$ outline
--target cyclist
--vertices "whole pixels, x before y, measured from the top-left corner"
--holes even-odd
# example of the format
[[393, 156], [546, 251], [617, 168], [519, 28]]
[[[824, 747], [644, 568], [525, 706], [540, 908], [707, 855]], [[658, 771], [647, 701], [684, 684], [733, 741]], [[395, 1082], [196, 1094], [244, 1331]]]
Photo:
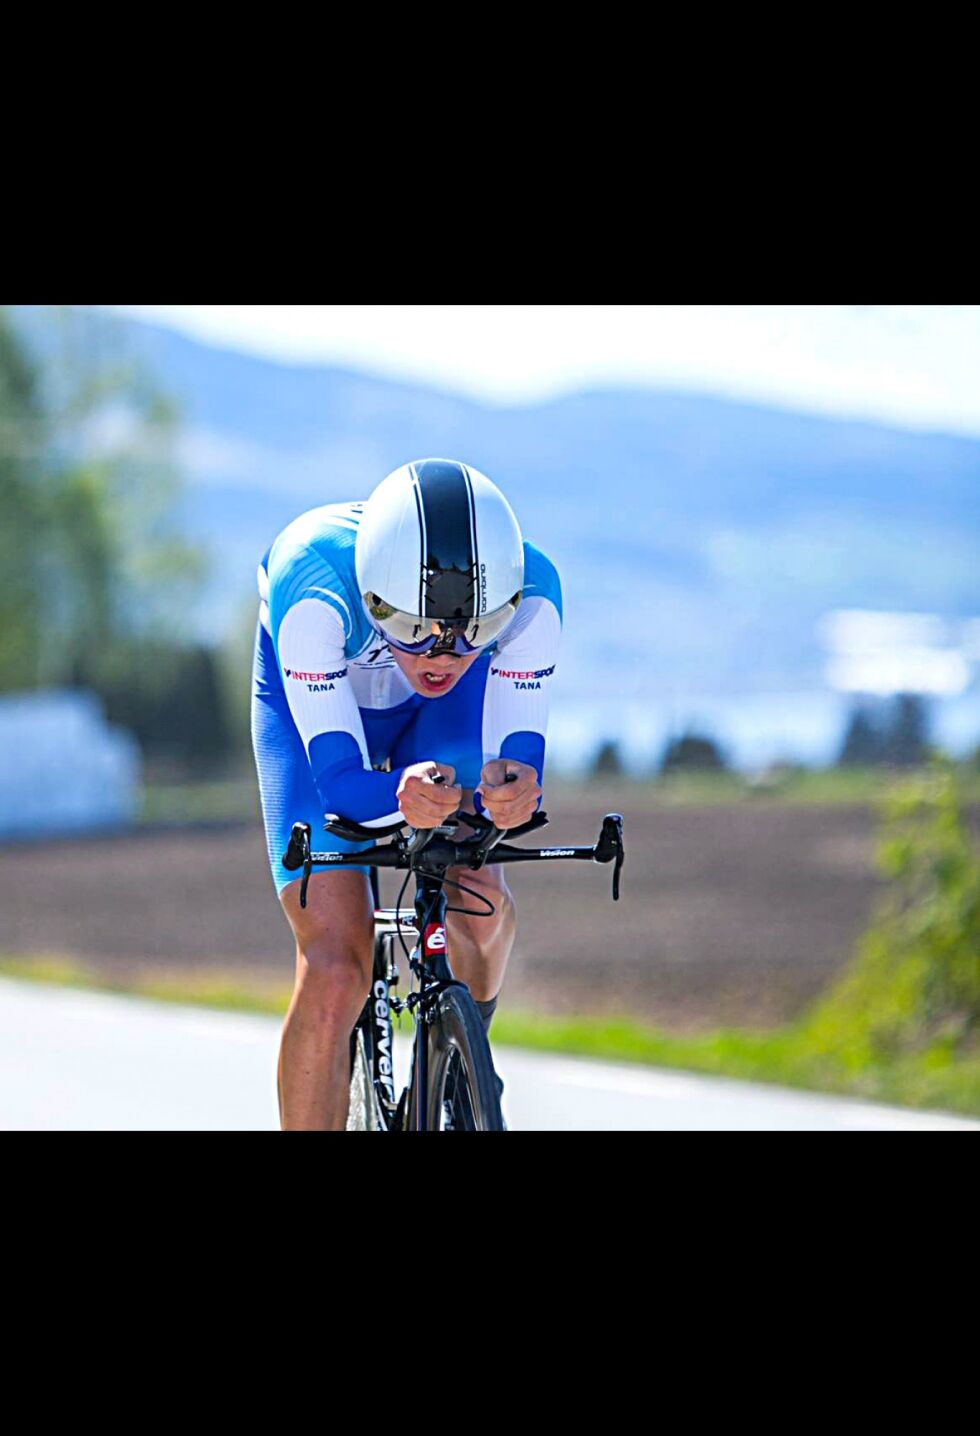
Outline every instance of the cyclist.
[[[348, 1038], [370, 989], [374, 911], [365, 867], [315, 873], [310, 883], [307, 908], [299, 907], [299, 881], [281, 863], [294, 821], [310, 822], [319, 850], [361, 851], [362, 847], [322, 833], [324, 812], [334, 812], [370, 828], [402, 820], [422, 829], [436, 826], [458, 811], [483, 811], [502, 829], [520, 826], [540, 806], [550, 681], [555, 671], [562, 613], [560, 581], [553, 562], [523, 538], [515, 514], [499, 489], [481, 472], [456, 460], [429, 459], [406, 464], [387, 476], [367, 501], [323, 506], [299, 517], [280, 534], [259, 566], [260, 612], [256, 643], [252, 708], [253, 741], [272, 876], [296, 940], [296, 979], [279, 1055], [279, 1102], [283, 1129], [343, 1130], [348, 1100]], [[500, 866], [477, 871], [450, 869], [448, 876], [485, 894], [496, 908], [493, 918], [451, 913], [447, 922], [454, 971], [468, 985], [489, 1029], [515, 933], [515, 909]]]

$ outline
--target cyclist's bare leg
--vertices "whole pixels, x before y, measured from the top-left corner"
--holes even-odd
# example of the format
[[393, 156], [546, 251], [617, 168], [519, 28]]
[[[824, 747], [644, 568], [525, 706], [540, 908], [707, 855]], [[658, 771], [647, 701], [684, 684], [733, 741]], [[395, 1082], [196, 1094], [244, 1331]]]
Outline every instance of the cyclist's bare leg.
[[300, 882], [291, 883], [281, 894], [282, 905], [294, 933], [297, 946], [295, 988], [283, 1030], [279, 1066], [279, 1099], [282, 1130], [343, 1130], [346, 1124], [349, 1092], [349, 1037], [370, 989], [373, 949], [373, 905], [366, 875], [353, 871], [317, 872], [310, 879], [307, 909], [300, 909]]
[[[513, 898], [505, 880], [503, 866], [486, 866], [475, 872], [468, 868], [451, 868], [446, 876], [484, 895], [496, 910], [493, 916], [469, 916], [453, 913], [446, 916], [450, 962], [454, 975], [466, 983], [476, 1001], [483, 1002], [496, 997], [503, 983], [506, 967], [516, 935], [516, 910]], [[447, 896], [452, 906], [466, 906], [476, 911], [484, 908], [480, 900], [448, 887]], [[467, 790], [464, 795], [460, 816], [472, 805], [472, 792]], [[464, 838], [469, 830], [461, 827], [459, 837]]]
[[[475, 872], [467, 868], [450, 868], [447, 876], [486, 896], [496, 909], [493, 916], [471, 916], [455, 913], [446, 915], [450, 965], [455, 976], [466, 983], [476, 1001], [483, 1002], [496, 997], [503, 983], [507, 964], [516, 934], [516, 912], [514, 901], [503, 875], [503, 867], [487, 867]], [[449, 887], [446, 893], [453, 905], [468, 905], [476, 911], [484, 906], [476, 899]]]

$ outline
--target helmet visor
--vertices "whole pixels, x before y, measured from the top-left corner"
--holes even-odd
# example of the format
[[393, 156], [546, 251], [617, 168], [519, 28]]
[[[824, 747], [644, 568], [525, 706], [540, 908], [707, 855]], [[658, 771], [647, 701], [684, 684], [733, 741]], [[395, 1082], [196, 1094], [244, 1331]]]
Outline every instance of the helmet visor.
[[434, 649], [465, 654], [476, 652], [494, 642], [513, 619], [521, 600], [521, 592], [493, 612], [469, 617], [460, 615], [444, 619], [415, 615], [394, 608], [374, 593], [365, 593], [363, 599], [367, 613], [389, 643], [401, 651], [413, 654], [426, 653]]

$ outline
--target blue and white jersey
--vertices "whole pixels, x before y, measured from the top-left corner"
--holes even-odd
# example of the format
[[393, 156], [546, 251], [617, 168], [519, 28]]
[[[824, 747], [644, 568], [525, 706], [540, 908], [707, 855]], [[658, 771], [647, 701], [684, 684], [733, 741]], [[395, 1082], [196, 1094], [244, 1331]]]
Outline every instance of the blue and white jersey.
[[[358, 589], [355, 566], [355, 545], [363, 502], [322, 506], [299, 517], [281, 533], [259, 567], [260, 623], [272, 641], [279, 676], [292, 719], [303, 743], [324, 809], [378, 827], [399, 817], [396, 794], [403, 769], [378, 773], [373, 766], [397, 753], [398, 737], [425, 707], [425, 727], [431, 731], [442, 710], [448, 722], [455, 722], [452, 689], [445, 699], [423, 697], [412, 689], [366, 614]], [[511, 623], [456, 685], [482, 700], [482, 762], [502, 756], [533, 765], [542, 780], [550, 685], [556, 666], [562, 618], [561, 582], [553, 562], [526, 542], [523, 599]], [[453, 761], [435, 751], [417, 757]]]

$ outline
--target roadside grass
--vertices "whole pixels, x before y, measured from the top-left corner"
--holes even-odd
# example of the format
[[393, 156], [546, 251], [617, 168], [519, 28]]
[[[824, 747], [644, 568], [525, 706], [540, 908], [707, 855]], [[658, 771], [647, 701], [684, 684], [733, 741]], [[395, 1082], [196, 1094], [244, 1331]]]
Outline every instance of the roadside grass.
[[766, 1031], [727, 1029], [680, 1035], [624, 1021], [605, 1021], [586, 1018], [559, 1018], [503, 1012], [494, 1023], [493, 1042], [541, 1050], [688, 1070], [710, 1075], [842, 1095], [906, 1106], [980, 1116], [980, 1051], [965, 1057], [946, 1042], [938, 1041], [925, 1050], [878, 1062], [849, 1062], [835, 1042], [824, 1042], [811, 1015], [792, 1025]]
[[[828, 1036], [820, 1003], [799, 1022], [771, 1030], [723, 1029], [683, 1035], [630, 1021], [585, 1016], [561, 1017], [501, 1009], [494, 1020], [493, 1044], [598, 1059], [680, 1069], [711, 1075], [887, 1102], [900, 1105], [980, 1116], [980, 1051], [965, 1057], [942, 1039], [924, 1050], [887, 1061], [860, 1061], [837, 1028]], [[289, 985], [246, 981], [225, 972], [109, 974], [67, 958], [0, 956], [0, 976], [221, 1010], [284, 1016], [292, 993]], [[411, 1032], [411, 1019], [403, 1017], [402, 1032]]]
[[284, 1016], [290, 999], [291, 988], [286, 984], [257, 981], [244, 982], [237, 977], [220, 971], [142, 973], [138, 970], [111, 973], [66, 957], [0, 955], [0, 976], [56, 986], [134, 996], [183, 1005], [200, 1006], [223, 1010]]

